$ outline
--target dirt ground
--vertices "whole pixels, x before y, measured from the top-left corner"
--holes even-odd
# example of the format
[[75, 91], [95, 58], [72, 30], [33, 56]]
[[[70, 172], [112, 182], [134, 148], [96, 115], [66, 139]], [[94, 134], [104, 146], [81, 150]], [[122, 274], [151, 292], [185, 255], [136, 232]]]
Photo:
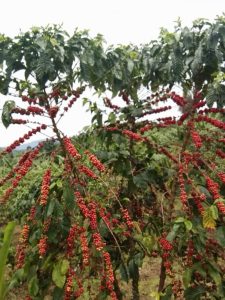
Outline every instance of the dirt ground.
[[[140, 279], [139, 286], [140, 296], [140, 300], [152, 300], [156, 298], [152, 296], [155, 294], [153, 293], [157, 292], [158, 285], [159, 281], [160, 265], [160, 259], [154, 258], [153, 259], [145, 258], [144, 262], [141, 268], [140, 269]], [[130, 300], [132, 299], [132, 295], [131, 291], [132, 291], [131, 287], [131, 283], [130, 283], [126, 285], [122, 282], [122, 289], [126, 291], [126, 295], [123, 300]]]

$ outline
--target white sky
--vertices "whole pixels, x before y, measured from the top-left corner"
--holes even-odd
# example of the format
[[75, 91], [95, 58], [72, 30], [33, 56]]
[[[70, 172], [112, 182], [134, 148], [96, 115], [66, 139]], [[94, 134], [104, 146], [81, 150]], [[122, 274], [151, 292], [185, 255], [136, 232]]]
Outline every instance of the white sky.
[[[108, 44], [125, 44], [130, 42], [136, 44], [146, 43], [158, 37], [160, 27], [165, 27], [172, 30], [176, 19], [180, 17], [184, 25], [191, 25], [192, 21], [197, 18], [207, 18], [211, 20], [225, 11], [225, 0], [191, 0], [187, 1], [177, 0], [107, 0], [66, 0], [62, 1], [54, 0], [41, 0], [37, 1], [27, 0], [13, 0], [9, 1], [3, 0], [1, 4], [0, 32], [12, 37], [19, 33], [20, 29], [24, 32], [33, 26], [44, 26], [50, 24], [63, 24], [63, 28], [71, 34], [76, 27], [80, 29], [90, 29], [91, 36], [98, 33], [103, 34]], [[62, 130], [69, 135], [75, 134], [90, 122], [90, 118], [81, 107], [79, 104], [75, 104], [73, 108], [65, 120], [61, 125]], [[28, 129], [21, 126], [11, 125], [6, 131], [0, 123], [0, 146], [6, 146], [25, 133]], [[3, 97], [0, 97], [0, 108], [3, 102]], [[43, 138], [40, 134], [33, 139]]]

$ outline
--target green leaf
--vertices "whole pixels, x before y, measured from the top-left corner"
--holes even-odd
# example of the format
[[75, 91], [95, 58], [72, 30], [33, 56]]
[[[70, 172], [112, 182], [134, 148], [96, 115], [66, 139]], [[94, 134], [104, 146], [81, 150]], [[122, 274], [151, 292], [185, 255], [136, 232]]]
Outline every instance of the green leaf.
[[144, 257], [142, 253], [140, 253], [142, 252], [138, 253], [134, 256], [134, 260], [137, 267], [141, 267], [143, 263], [143, 259]]
[[44, 37], [40, 37], [38, 38], [37, 38], [35, 42], [41, 49], [45, 51], [46, 47], [47, 47], [47, 43], [46, 39], [42, 38]]
[[205, 194], [207, 198], [211, 199], [209, 198], [211, 198], [211, 194], [209, 192], [206, 188], [207, 187], [205, 187], [201, 185], [199, 185], [199, 188], [200, 192]]
[[53, 47], [57, 46], [58, 44], [57, 40], [54, 38], [50, 38], [50, 43], [51, 43]]
[[69, 261], [65, 259], [64, 259], [59, 263], [61, 264], [60, 267], [61, 274], [65, 275], [67, 272], [69, 268]]
[[129, 275], [127, 267], [122, 262], [119, 268], [122, 281], [123, 280], [127, 282], [128, 284], [129, 279]]
[[191, 280], [193, 270], [190, 268], [186, 268], [183, 274], [183, 283], [185, 288], [187, 288]]
[[216, 239], [222, 247], [225, 247], [225, 228], [223, 226], [219, 226], [216, 230], [216, 234], [214, 235], [216, 235]]
[[184, 223], [185, 219], [182, 217], [178, 217], [175, 221], [175, 223]]
[[149, 175], [150, 174], [146, 171], [140, 173], [135, 176], [133, 176], [133, 181], [136, 186], [140, 188], [146, 188], [148, 185], [150, 179]]
[[132, 116], [137, 117], [139, 117], [143, 112], [143, 108], [136, 108], [132, 110]]
[[99, 127], [102, 127], [103, 122], [102, 121], [102, 115], [101, 111], [98, 111], [96, 115], [96, 117], [97, 123]]
[[218, 210], [216, 206], [217, 205], [212, 205], [210, 208], [211, 214], [214, 220], [217, 220], [218, 218]]
[[127, 64], [127, 68], [130, 74], [131, 73], [132, 73], [134, 66], [134, 62], [130, 59], [128, 59]]
[[109, 113], [107, 121], [112, 124], [114, 124], [116, 121], [116, 114], [112, 112], [110, 112], [110, 115]]
[[188, 220], [185, 220], [184, 223], [187, 230], [188, 231], [190, 231], [192, 228], [192, 222]]
[[37, 77], [38, 81], [42, 83], [46, 83], [47, 80], [49, 80], [53, 81], [57, 75], [56, 71], [55, 73], [55, 68], [53, 62], [52, 62], [50, 57], [45, 53], [47, 52], [41, 52], [41, 54], [36, 63], [37, 63], [36, 69], [34, 70]]
[[172, 289], [171, 283], [170, 285], [168, 285], [163, 293], [161, 291], [160, 296], [160, 300], [171, 300], [172, 294], [173, 294]]
[[55, 203], [54, 199], [51, 199], [48, 205], [47, 212], [47, 217], [51, 216], [54, 210], [55, 204]]
[[202, 286], [199, 286], [195, 287], [190, 287], [185, 290], [185, 299], [188, 300], [200, 300], [201, 296], [205, 293], [205, 288]]
[[65, 284], [66, 278], [65, 274], [62, 274], [61, 269], [61, 262], [59, 262], [54, 265], [52, 275], [52, 279], [56, 286], [60, 288], [63, 288], [64, 284]]
[[37, 296], [38, 292], [39, 292], [39, 288], [38, 279], [36, 275], [35, 276], [31, 278], [28, 284], [28, 286], [29, 294], [34, 297]]
[[25, 271], [26, 265], [25, 263], [25, 267], [21, 269], [16, 270], [13, 274], [11, 279], [10, 280], [9, 284], [7, 288], [8, 291], [12, 289], [17, 285], [18, 285], [19, 282], [24, 281], [26, 280], [27, 276], [26, 272]]
[[66, 207], [71, 210], [72, 209], [73, 209], [75, 205], [74, 198], [74, 193], [72, 188], [69, 183], [69, 182], [66, 181], [64, 184], [63, 189], [63, 196], [65, 200]]
[[218, 217], [218, 213], [217, 209], [215, 205], [212, 205], [206, 209], [205, 210], [203, 213], [203, 220], [202, 218], [203, 223], [203, 227], [205, 228], [209, 228], [214, 229], [216, 227], [216, 223], [215, 221]]
[[142, 239], [142, 243], [147, 250], [150, 251], [152, 250], [155, 244], [155, 242], [154, 238], [150, 235], [146, 236], [145, 235]]
[[213, 279], [217, 286], [219, 286], [220, 285], [222, 281], [221, 276], [219, 272], [219, 271], [209, 264], [207, 266], [209, 274], [209, 276]]
[[169, 242], [172, 242], [175, 238], [180, 227], [181, 226], [179, 222], [178, 224], [174, 224], [172, 230], [173, 231], [170, 231], [166, 238]]
[[135, 259], [133, 258], [129, 261], [128, 266], [129, 274], [131, 278], [135, 278], [135, 276], [137, 272], [137, 268], [138, 268], [135, 262]]
[[61, 260], [54, 265], [52, 275], [53, 282], [55, 283], [57, 287], [62, 288], [64, 285], [65, 284], [66, 276], [65, 276], [69, 268], [69, 261], [65, 259], [64, 259], [62, 260]]
[[100, 291], [97, 295], [96, 299], [101, 300], [107, 300], [108, 298], [108, 292], [103, 290], [104, 291]]
[[46, 271], [50, 268], [52, 267], [52, 260], [54, 256], [54, 253], [49, 254], [46, 258], [45, 257], [43, 263], [41, 267], [41, 270]]
[[53, 300], [62, 300], [63, 299], [64, 291], [64, 290], [57, 287], [55, 287], [53, 294]]
[[192, 268], [193, 271], [198, 271], [196, 272], [200, 273], [200, 274], [204, 279], [206, 276], [206, 272], [202, 267], [202, 266], [201, 262], [197, 262], [199, 263], [195, 263]]
[[6, 287], [4, 277], [8, 254], [10, 245], [12, 238], [13, 232], [16, 224], [15, 222], [11, 222], [9, 223], [8, 223], [4, 231], [4, 235], [3, 244], [1, 247], [0, 252], [0, 299], [3, 299], [5, 295], [6, 291]]
[[63, 216], [63, 207], [61, 203], [56, 199], [55, 200], [55, 210], [54, 214], [56, 218], [62, 218]]
[[7, 128], [10, 124], [12, 119], [11, 114], [13, 108], [15, 108], [15, 101], [11, 100], [9, 100], [5, 102], [3, 108], [2, 117], [2, 121], [3, 125]]

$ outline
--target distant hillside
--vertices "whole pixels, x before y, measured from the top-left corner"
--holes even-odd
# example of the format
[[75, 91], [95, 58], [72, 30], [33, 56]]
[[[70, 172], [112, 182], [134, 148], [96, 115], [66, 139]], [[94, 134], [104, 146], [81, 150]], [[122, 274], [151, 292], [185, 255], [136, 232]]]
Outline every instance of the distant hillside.
[[[24, 151], [28, 149], [26, 148], [34, 148], [41, 142], [46, 140], [41, 140], [43, 139], [39, 140], [23, 144], [15, 149], [13, 152], [22, 151]], [[0, 151], [2, 151], [7, 147], [0, 147]], [[54, 142], [54, 145], [58, 144], [58, 142]]]
[[[16, 148], [14, 151], [23, 151], [25, 150], [29, 147], [33, 148], [37, 146], [40, 141], [41, 143], [41, 140], [36, 140], [38, 141], [35, 141], [23, 144]], [[0, 150], [2, 150], [6, 147], [0, 147]]]
[[37, 146], [40, 141], [41, 143], [41, 140], [36, 140], [38, 141], [35, 141], [23, 144], [15, 149], [17, 150], [15, 151], [22, 151], [27, 149], [28, 147], [33, 148]]

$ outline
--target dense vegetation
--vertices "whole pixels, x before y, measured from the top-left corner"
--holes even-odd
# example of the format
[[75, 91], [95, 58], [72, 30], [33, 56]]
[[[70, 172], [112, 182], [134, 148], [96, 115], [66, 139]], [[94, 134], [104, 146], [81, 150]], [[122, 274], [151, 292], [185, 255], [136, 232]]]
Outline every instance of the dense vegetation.
[[[2, 226], [9, 221], [17, 221], [21, 226], [20, 236], [8, 259], [14, 272], [8, 283], [8, 290], [15, 289], [22, 283], [27, 293], [26, 299], [43, 299], [48, 294], [54, 299], [122, 299], [126, 296], [122, 281], [132, 283], [132, 300], [140, 299], [140, 268], [147, 257], [159, 262], [158, 289], [154, 294], [156, 299], [223, 299], [225, 295], [224, 261], [225, 231], [225, 174], [223, 165], [225, 157], [224, 86], [225, 50], [225, 19], [223, 15], [211, 23], [203, 19], [197, 20], [191, 28], [184, 27], [178, 22], [173, 33], [163, 29], [158, 39], [140, 47], [129, 45], [106, 48], [100, 35], [90, 39], [88, 32], [76, 31], [71, 37], [59, 27], [35, 28], [13, 39], [0, 35], [0, 93], [10, 96], [16, 96], [17, 100], [5, 101], [1, 120], [6, 127], [16, 124], [30, 127], [28, 132], [3, 150], [0, 154], [0, 202], [2, 207], [0, 215]], [[77, 101], [82, 101], [93, 114], [92, 125], [77, 136], [69, 137], [59, 130], [58, 123]], [[44, 133], [46, 129], [51, 129], [54, 135], [52, 139], [41, 142], [36, 148], [19, 153], [13, 151], [35, 134]], [[97, 101], [91, 100], [90, 93], [99, 95]]]

